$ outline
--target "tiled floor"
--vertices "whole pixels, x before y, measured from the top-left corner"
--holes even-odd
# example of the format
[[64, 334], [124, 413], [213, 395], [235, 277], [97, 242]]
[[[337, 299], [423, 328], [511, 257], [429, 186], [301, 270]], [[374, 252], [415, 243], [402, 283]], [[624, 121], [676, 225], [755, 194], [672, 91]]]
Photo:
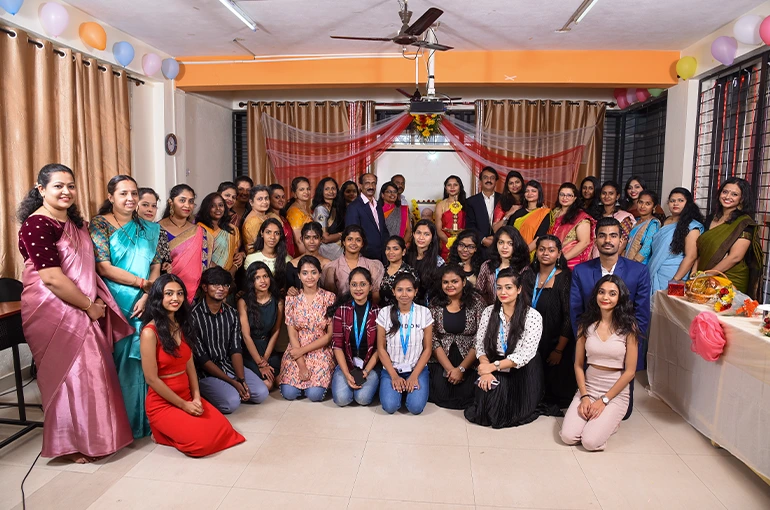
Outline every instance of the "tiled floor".
[[[594, 453], [562, 445], [558, 438], [559, 419], [544, 417], [524, 427], [495, 431], [467, 423], [460, 412], [444, 410], [429, 404], [423, 416], [385, 415], [379, 407], [337, 409], [332, 402], [283, 401], [276, 392], [260, 406], [244, 406], [229, 418], [248, 442], [205, 459], [190, 459], [170, 448], [155, 445], [147, 438], [96, 464], [81, 466], [40, 459], [25, 483], [27, 509], [223, 509], [248, 508], [382, 510], [431, 510], [524, 508], [533, 509], [705, 509], [766, 510], [770, 507], [770, 487], [726, 451], [716, 449], [663, 403], [637, 390], [636, 412], [610, 441], [606, 452]], [[38, 430], [0, 452], [0, 509], [21, 508], [20, 483], [41, 447], [41, 434]], [[16, 428], [0, 425], [0, 438], [9, 436]], [[26, 389], [30, 399], [40, 399], [34, 383]], [[0, 414], [9, 416], [16, 410], [0, 408]]]

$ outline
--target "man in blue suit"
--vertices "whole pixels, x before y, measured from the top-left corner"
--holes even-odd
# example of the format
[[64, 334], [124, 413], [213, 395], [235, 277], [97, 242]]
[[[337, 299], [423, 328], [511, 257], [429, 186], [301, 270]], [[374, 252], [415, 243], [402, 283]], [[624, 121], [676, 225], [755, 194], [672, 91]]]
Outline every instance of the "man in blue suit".
[[[597, 258], [577, 265], [573, 270], [570, 294], [570, 318], [574, 334], [577, 338], [577, 325], [597, 282], [606, 274], [613, 274], [619, 277], [627, 286], [634, 305], [635, 316], [640, 332], [638, 343], [639, 354], [636, 371], [646, 368], [646, 361], [644, 357], [647, 332], [650, 318], [650, 292], [651, 286], [649, 273], [646, 265], [619, 256], [621, 240], [621, 226], [618, 220], [611, 218], [602, 218], [597, 222], [595, 244], [601, 255]], [[633, 380], [629, 388], [631, 393], [629, 407], [626, 417], [630, 416], [633, 402]]]
[[466, 229], [477, 231], [480, 235], [484, 247], [488, 249], [491, 245], [493, 236], [492, 225], [493, 212], [500, 199], [501, 194], [495, 191], [498, 175], [495, 169], [491, 167], [486, 167], [481, 171], [480, 178], [482, 191], [468, 198], [466, 202]]
[[367, 173], [359, 176], [360, 196], [348, 206], [345, 218], [345, 225], [360, 225], [366, 234], [366, 244], [362, 253], [365, 257], [376, 260], [384, 261], [384, 247], [389, 236], [383, 212], [382, 207], [377, 205], [375, 198], [377, 183], [377, 176], [371, 173]]

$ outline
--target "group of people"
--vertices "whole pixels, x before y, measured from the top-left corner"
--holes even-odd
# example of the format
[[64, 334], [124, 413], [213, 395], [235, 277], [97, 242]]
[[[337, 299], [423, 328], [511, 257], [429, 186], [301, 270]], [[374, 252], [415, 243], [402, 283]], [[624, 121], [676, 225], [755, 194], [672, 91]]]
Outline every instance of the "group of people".
[[338, 187], [333, 178], [322, 179], [314, 189], [304, 176], [292, 180], [290, 202], [282, 185], [255, 185], [246, 177], [223, 183], [196, 206], [196, 192], [184, 183], [173, 187], [157, 223], [158, 194], [124, 174], [109, 180], [105, 204], [87, 224], [79, 212], [73, 171], [54, 163], [41, 168], [36, 184], [18, 207], [19, 248], [25, 260], [22, 316], [25, 336], [36, 360], [45, 413], [43, 457], [70, 456], [75, 462], [90, 462], [147, 435], [192, 456], [205, 456], [245, 441], [225, 417], [243, 403], [260, 404], [274, 388], [286, 399], [323, 400], [329, 391], [336, 405], [371, 405], [377, 395], [384, 411], [420, 414], [428, 403], [463, 411], [468, 421], [497, 428], [517, 426], [567, 409], [561, 433], [564, 442], [599, 451], [632, 409], [634, 372], [643, 367], [652, 293], [699, 270], [714, 269], [727, 274], [739, 290], [750, 293], [761, 266], [748, 182], [734, 177], [722, 182], [714, 214], [704, 220], [687, 189], [675, 188], [668, 197], [669, 217], [663, 216], [657, 197], [639, 178], [631, 178], [622, 197], [618, 184], [586, 178], [580, 186], [562, 183], [554, 209], [546, 207], [542, 184], [510, 171], [500, 194], [496, 191], [498, 172], [486, 167], [480, 174], [481, 193], [467, 197], [460, 177], [448, 177], [433, 220], [413, 221], [404, 196], [405, 178], [397, 175], [378, 189], [376, 175], [367, 173]]

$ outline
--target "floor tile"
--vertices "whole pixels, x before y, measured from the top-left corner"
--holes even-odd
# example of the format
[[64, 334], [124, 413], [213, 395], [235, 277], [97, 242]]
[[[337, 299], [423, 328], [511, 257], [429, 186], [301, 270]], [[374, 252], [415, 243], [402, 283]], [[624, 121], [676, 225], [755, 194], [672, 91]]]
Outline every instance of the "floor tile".
[[291, 403], [273, 430], [273, 434], [306, 437], [317, 437], [333, 439], [344, 438], [344, 439], [365, 441], [369, 434], [375, 414], [375, 408], [352, 405], [342, 408], [338, 407], [330, 400], [319, 403], [304, 399]]
[[100, 460], [95, 463], [99, 468], [99, 472], [105, 472], [114, 473], [123, 476], [127, 473], [143, 459], [159, 446], [151, 440], [150, 436], [138, 439], [135, 439], [132, 444], [120, 450], [113, 455]]
[[429, 403], [423, 413], [416, 416], [409, 413], [396, 413], [389, 415], [379, 407], [376, 413], [369, 437], [370, 441], [389, 443], [419, 444], [430, 445], [447, 445], [468, 446], [468, 435], [466, 429], [466, 421], [462, 411], [443, 409]]
[[235, 487], [321, 495], [349, 497], [353, 486], [366, 443], [362, 441], [348, 441], [340, 439], [314, 438], [291, 436], [281, 436], [272, 434], [266, 440], [236, 482]]
[[267, 399], [262, 403], [258, 405], [242, 405], [233, 413], [226, 416], [235, 429], [242, 434], [245, 432], [254, 432], [267, 434], [271, 433], [291, 403], [282, 398], [278, 391], [273, 391]]
[[263, 434], [247, 433], [245, 442], [204, 458], [190, 458], [172, 447], [159, 445], [134, 466], [125, 476], [152, 480], [178, 481], [182, 480], [189, 483], [232, 487], [235, 482], [249, 463], [267, 436]]
[[560, 425], [557, 418], [542, 416], [533, 422], [524, 426], [496, 429], [467, 422], [467, 429], [469, 445], [473, 447], [499, 447], [511, 449], [532, 449], [563, 450], [568, 447], [563, 444], [559, 436]]
[[[0, 506], [0, 510], [4, 510], [12, 508], [22, 502], [22, 497], [20, 487], [23, 480], [28, 471], [29, 467], [16, 466], [10, 465], [0, 465]], [[57, 476], [60, 472], [48, 469], [34, 469], [29, 475], [24, 485], [25, 493], [26, 497], [31, 497], [32, 494]]]
[[517, 450], [488, 447], [481, 448], [470, 447], [475, 500], [478, 505], [565, 509], [602, 509], [581, 470], [572, 450], [566, 447], [560, 451], [521, 449]]
[[674, 411], [664, 402], [655, 396], [648, 390], [640, 385], [635, 385], [634, 402], [634, 411], [638, 411], [643, 414], [650, 413], [674, 413]]
[[323, 510], [345, 510], [348, 506], [348, 497], [325, 496], [249, 489], [233, 488], [220, 505], [219, 510], [226, 510], [256, 508], [266, 509], [270, 508], [291, 510], [292, 509]]
[[770, 508], [770, 486], [759, 478], [754, 472], [734, 456], [698, 456], [682, 455], [681, 458], [698, 477], [722, 503], [728, 510], [765, 510]]
[[386, 500], [394, 499], [407, 501], [464, 504], [474, 504], [471, 470], [467, 447], [397, 444], [368, 441], [353, 492], [353, 497]]
[[677, 455], [653, 455], [629, 453], [589, 452], [576, 451], [575, 455], [583, 471], [599, 501], [603, 510], [613, 510], [660, 509], [725, 510], [719, 501]]
[[676, 413], [644, 413], [645, 419], [652, 425], [668, 444], [677, 454], [688, 455], [730, 455], [726, 450], [712, 446], [711, 441], [700, 433]]
[[[72, 472], [61, 472], [54, 478], [26, 498], [27, 508], [32, 509], [80, 510], [85, 510], [101, 496], [114, 484], [120, 479], [121, 475], [115, 473], [99, 472], [91, 474]], [[21, 510], [23, 505], [19, 504], [13, 510]]]
[[622, 422], [617, 432], [611, 436], [607, 443], [606, 451], [618, 453], [623, 452], [657, 454], [675, 454], [673, 450], [658, 432], [645, 418], [641, 413], [633, 413], [629, 419]]
[[392, 501], [351, 498], [348, 510], [473, 510], [478, 507], [471, 505], [462, 505], [435, 503], [429, 503], [402, 501]]
[[169, 510], [216, 510], [228, 492], [230, 488], [194, 483], [188, 483], [148, 480], [128, 477], [124, 477], [111, 487], [89, 507], [89, 510], [130, 510], [146, 510], [150, 508]]

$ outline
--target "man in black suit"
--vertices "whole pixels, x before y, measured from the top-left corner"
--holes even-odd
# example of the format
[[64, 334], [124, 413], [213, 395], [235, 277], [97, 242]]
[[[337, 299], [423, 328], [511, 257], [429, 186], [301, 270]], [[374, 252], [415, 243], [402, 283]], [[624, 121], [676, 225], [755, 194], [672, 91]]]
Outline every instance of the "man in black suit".
[[345, 226], [358, 225], [362, 227], [366, 236], [366, 245], [362, 253], [367, 258], [383, 261], [386, 241], [389, 236], [382, 208], [375, 200], [375, 195], [377, 184], [377, 176], [371, 173], [366, 173], [359, 177], [360, 196], [348, 206], [345, 219]]
[[482, 190], [483, 191], [468, 198], [466, 204], [467, 209], [466, 216], [466, 228], [476, 230], [482, 238], [482, 244], [487, 248], [491, 246], [493, 237], [492, 224], [492, 218], [494, 209], [500, 200], [501, 194], [495, 191], [498, 175], [495, 169], [491, 167], [485, 167], [481, 172], [480, 177]]

